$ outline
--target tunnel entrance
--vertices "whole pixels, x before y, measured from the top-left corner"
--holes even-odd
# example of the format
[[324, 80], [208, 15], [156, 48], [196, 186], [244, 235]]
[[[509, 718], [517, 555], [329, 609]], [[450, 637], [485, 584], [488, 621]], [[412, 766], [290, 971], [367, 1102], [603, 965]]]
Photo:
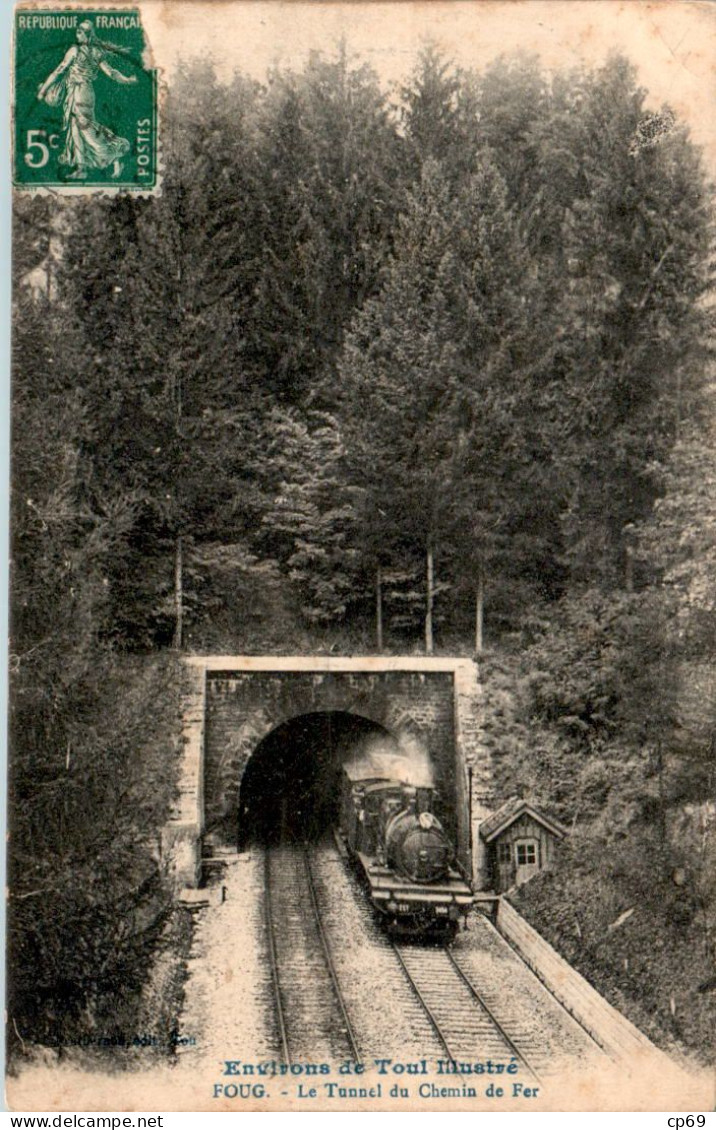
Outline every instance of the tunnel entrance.
[[256, 843], [267, 844], [289, 839], [319, 839], [336, 823], [339, 805], [341, 767], [346, 760], [356, 756], [377, 738], [392, 740], [387, 730], [364, 717], [346, 712], [334, 711], [302, 714], [280, 725], [265, 737], [256, 748], [247, 765], [240, 787], [238, 841], [239, 851]]

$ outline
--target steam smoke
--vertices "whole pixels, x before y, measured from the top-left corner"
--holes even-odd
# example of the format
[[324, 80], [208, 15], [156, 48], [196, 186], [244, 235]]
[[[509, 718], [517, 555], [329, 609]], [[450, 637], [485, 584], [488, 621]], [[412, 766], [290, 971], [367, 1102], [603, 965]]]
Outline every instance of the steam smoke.
[[418, 787], [434, 787], [435, 779], [429, 756], [417, 740], [407, 735], [401, 735], [397, 740], [387, 736], [371, 736], [354, 746], [346, 762], [354, 779], [364, 779], [374, 777], [387, 778]]

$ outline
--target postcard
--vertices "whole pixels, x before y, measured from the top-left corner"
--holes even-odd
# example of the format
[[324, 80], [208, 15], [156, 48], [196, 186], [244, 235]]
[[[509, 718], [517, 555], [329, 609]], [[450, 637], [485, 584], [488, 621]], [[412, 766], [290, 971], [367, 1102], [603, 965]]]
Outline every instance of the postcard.
[[713, 367], [716, 12], [709, 2], [507, 0], [19, 0], [12, 14], [12, 417], [7, 1098], [14, 1111], [682, 1111], [700, 1128], [713, 1105], [716, 990], [716, 595], [716, 378]]

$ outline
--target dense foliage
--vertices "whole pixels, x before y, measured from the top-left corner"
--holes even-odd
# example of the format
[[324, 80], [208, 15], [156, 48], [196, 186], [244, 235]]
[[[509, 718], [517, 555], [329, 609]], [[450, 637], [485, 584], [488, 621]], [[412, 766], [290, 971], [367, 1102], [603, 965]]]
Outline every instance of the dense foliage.
[[99, 1006], [101, 976], [136, 968], [151, 917], [120, 911], [162, 880], [151, 845], [172, 792], [155, 744], [171, 708], [171, 693], [151, 725], [134, 664], [167, 646], [201, 648], [221, 637], [235, 650], [356, 646], [480, 648], [483, 639], [524, 650], [522, 667], [490, 724], [498, 783], [543, 798], [602, 838], [638, 826], [660, 828], [664, 868], [671, 867], [670, 814], [707, 794], [715, 720], [703, 708], [685, 721], [685, 690], [713, 647], [716, 447], [709, 423], [712, 201], [698, 151], [668, 107], [652, 111], [628, 61], [616, 56], [595, 70], [548, 76], [532, 58], [497, 61], [482, 74], [459, 72], [427, 48], [394, 106], [369, 68], [313, 55], [301, 73], [273, 71], [264, 87], [239, 76], [224, 85], [205, 63], [181, 70], [172, 79], [164, 138], [166, 177], [161, 197], [16, 203], [13, 440], [13, 836], [10, 855], [16, 966], [39, 970], [35, 985], [15, 982], [12, 1018], [32, 1039], [68, 1038], [56, 1017], [71, 984], [76, 1018]]
[[[217, 614], [205, 560], [233, 545], [241, 598], [233, 606], [237, 632], [252, 589], [250, 562], [276, 570], [306, 623], [369, 625], [380, 572], [387, 638], [399, 646], [421, 633], [428, 603], [439, 632], [466, 634], [483, 588], [487, 626], [498, 632], [519, 624], [529, 604], [556, 599], [575, 585], [621, 587], [633, 565], [632, 528], [647, 519], [665, 484], [659, 471], [686, 422], [698, 417], [708, 346], [711, 212], [698, 152], [666, 110], [663, 130], [646, 131], [645, 97], [628, 62], [616, 56], [598, 71], [546, 78], [532, 59], [495, 63], [484, 75], [456, 74], [430, 48], [422, 56], [396, 116], [368, 68], [313, 56], [302, 74], [274, 72], [266, 88], [238, 79], [223, 87], [205, 65], [177, 75], [172, 89], [165, 189], [160, 200], [93, 202], [67, 217], [59, 301], [71, 311], [91, 434], [88, 441], [97, 491], [133, 500], [134, 518], [110, 576], [111, 636], [129, 647], [166, 642], [188, 629], [198, 640]], [[425, 595], [427, 556], [434, 579]]]

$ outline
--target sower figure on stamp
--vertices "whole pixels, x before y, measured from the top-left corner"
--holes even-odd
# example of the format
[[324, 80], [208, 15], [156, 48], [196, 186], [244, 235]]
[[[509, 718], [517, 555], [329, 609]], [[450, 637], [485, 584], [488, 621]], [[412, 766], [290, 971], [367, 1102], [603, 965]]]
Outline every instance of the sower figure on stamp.
[[130, 151], [130, 141], [116, 135], [96, 120], [94, 83], [99, 71], [118, 83], [127, 85], [138, 82], [136, 76], [126, 76], [107, 63], [108, 47], [98, 39], [92, 23], [86, 19], [77, 28], [77, 43], [70, 47], [61, 63], [38, 89], [38, 98], [53, 106], [63, 105], [63, 128], [66, 132], [64, 148], [58, 163], [75, 168], [69, 175], [72, 179], [85, 179], [89, 169], [104, 169], [113, 164], [112, 177], [117, 178], [122, 172], [122, 158]]

